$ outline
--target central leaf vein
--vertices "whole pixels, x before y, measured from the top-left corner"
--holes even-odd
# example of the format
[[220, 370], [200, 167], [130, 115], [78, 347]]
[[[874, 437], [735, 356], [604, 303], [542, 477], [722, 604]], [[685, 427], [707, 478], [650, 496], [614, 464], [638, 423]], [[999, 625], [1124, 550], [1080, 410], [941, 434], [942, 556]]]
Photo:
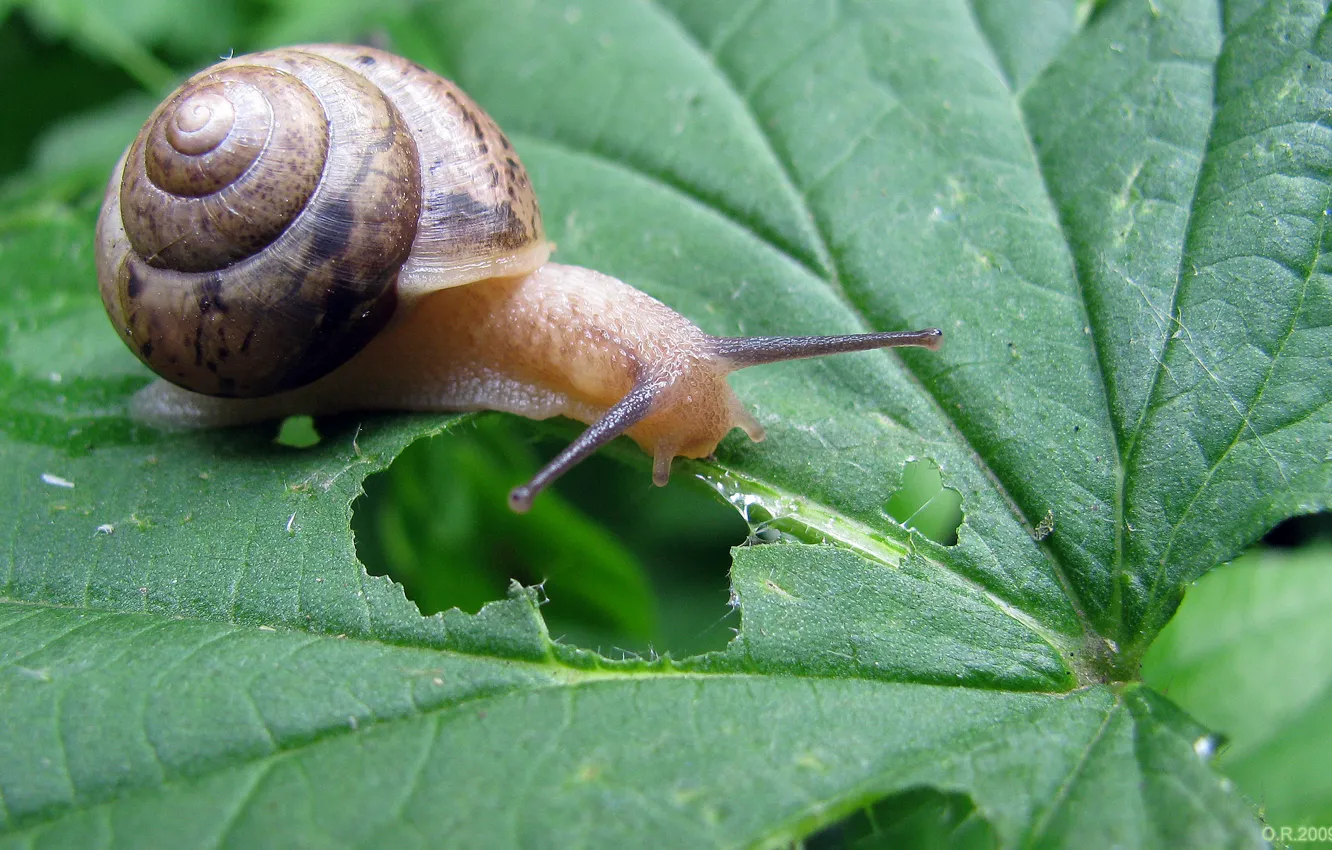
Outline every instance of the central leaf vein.
[[[743, 109], [755, 134], [766, 146], [780, 172], [780, 178], [802, 205], [801, 215], [813, 223], [819, 242], [819, 254], [828, 264], [829, 276], [817, 278], [841, 298], [845, 306], [858, 317], [865, 328], [873, 326], [863, 305], [856, 302], [844, 287], [839, 263], [830, 248], [831, 242], [824, 223], [808, 203], [807, 194], [797, 186], [791, 164], [781, 156], [773, 139], [767, 131], [751, 100], [744, 95], [730, 73], [685, 24], [660, 2], [651, 3], [723, 82]], [[960, 446], [968, 452], [976, 465], [992, 484], [1021, 526], [1030, 530], [1034, 526], [980, 452], [948, 413], [946, 407], [932, 389], [896, 355], [890, 352], [885, 355], [891, 357], [920, 390], [922, 397], [928, 399], [943, 421], [948, 423]], [[1039, 547], [1042, 554], [1050, 563], [1066, 593], [1076, 602], [1077, 596], [1068, 583], [1056, 555], [1046, 547]], [[790, 253], [773, 244], [774, 248], [790, 258]], [[945, 563], [948, 570], [957, 576], [957, 571]], [[707, 203], [708, 208], [716, 210], [713, 204]]]

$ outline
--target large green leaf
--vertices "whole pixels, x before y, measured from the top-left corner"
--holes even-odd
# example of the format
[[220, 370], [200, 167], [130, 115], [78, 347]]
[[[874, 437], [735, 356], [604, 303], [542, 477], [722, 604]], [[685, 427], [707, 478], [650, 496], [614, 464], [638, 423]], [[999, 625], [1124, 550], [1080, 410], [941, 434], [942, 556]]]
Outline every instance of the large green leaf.
[[[0, 453], [11, 484], [0, 489], [5, 548], [0, 581], [0, 839], [15, 846], [497, 843], [730, 845], [790, 841], [890, 795], [927, 786], [967, 797], [1003, 844], [1248, 845], [1260, 838], [1251, 807], [1204, 760], [1209, 732], [1136, 682], [1138, 662], [1190, 583], [1290, 514], [1327, 508], [1331, 488], [1332, 300], [1324, 262], [1332, 47], [1324, 3], [1177, 0], [932, 2], [474, 1], [403, 11], [291, 7], [260, 39], [350, 38], [371, 30], [459, 80], [510, 132], [533, 176], [559, 258], [622, 276], [718, 333], [808, 333], [942, 325], [943, 352], [872, 353], [754, 369], [733, 382], [771, 435], [762, 445], [730, 437], [714, 462], [681, 464], [781, 542], [738, 549], [731, 578], [742, 626], [726, 650], [695, 658], [619, 663], [550, 639], [531, 588], [479, 611], [422, 617], [396, 586], [357, 563], [348, 520], [362, 482], [416, 438], [456, 428], [458, 416], [362, 417], [326, 423], [314, 448], [275, 445], [271, 428], [170, 436], [132, 422], [126, 400], [149, 377], [106, 326], [94, 289], [89, 237], [101, 180], [126, 140], [82, 127], [63, 172], [55, 155], [0, 207]], [[892, 521], [887, 510], [910, 459], [929, 459], [963, 501], [957, 545], [938, 544]]]

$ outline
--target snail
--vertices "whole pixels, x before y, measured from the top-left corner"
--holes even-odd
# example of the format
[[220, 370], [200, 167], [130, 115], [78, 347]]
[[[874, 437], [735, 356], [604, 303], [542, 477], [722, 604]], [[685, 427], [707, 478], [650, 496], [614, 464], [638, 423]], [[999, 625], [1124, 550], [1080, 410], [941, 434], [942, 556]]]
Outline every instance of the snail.
[[760, 441], [764, 431], [726, 383], [728, 372], [777, 361], [891, 346], [940, 346], [939, 329], [820, 337], [715, 338], [646, 293], [599, 272], [552, 262], [532, 184], [511, 144], [492, 119], [456, 85], [403, 58], [373, 48], [311, 44], [224, 60], [189, 79], [155, 110], [112, 174], [96, 230], [97, 271], [102, 299], [115, 329], [134, 354], [162, 378], [134, 397], [135, 416], [166, 427], [215, 427], [287, 416], [362, 410], [501, 410], [538, 420], [562, 414], [590, 425], [587, 430], [509, 498], [514, 510], [525, 511], [542, 488], [616, 436], [626, 433], [654, 458], [653, 481], [665, 485], [674, 456], [707, 457], [734, 426]]

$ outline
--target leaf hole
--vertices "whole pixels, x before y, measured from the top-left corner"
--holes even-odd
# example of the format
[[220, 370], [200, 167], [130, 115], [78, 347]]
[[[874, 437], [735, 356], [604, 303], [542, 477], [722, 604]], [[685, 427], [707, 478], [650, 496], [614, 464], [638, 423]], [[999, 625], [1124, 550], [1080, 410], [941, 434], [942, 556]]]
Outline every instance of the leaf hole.
[[890, 518], [934, 541], [946, 546], [956, 545], [958, 529], [963, 519], [960, 492], [953, 488], [944, 486], [939, 466], [930, 460], [911, 460], [904, 465], [901, 487], [886, 501], [885, 510]]
[[1263, 537], [1262, 543], [1268, 546], [1283, 548], [1298, 548], [1319, 543], [1332, 545], [1332, 514], [1326, 511], [1288, 518], [1279, 523]]
[[992, 848], [999, 845], [998, 837], [991, 824], [980, 815], [970, 797], [960, 793], [947, 793], [927, 787], [913, 789], [882, 799], [811, 835], [803, 845], [810, 850], [832, 850], [836, 848], [854, 848], [860, 850], [875, 848], [920, 847]]
[[358, 556], [372, 574], [385, 575], [399, 583], [425, 616], [455, 607], [473, 614], [488, 602], [506, 598], [510, 581], [542, 586], [548, 601], [541, 609], [552, 638], [618, 658], [669, 653], [676, 658], [725, 648], [740, 620], [730, 605], [730, 548], [745, 541], [749, 531], [742, 520], [693, 477], [677, 473], [665, 489], [652, 486], [649, 460], [628, 442], [601, 453], [576, 468], [538, 498], [529, 514], [517, 515], [507, 507], [507, 493], [557, 453], [579, 426], [561, 422], [534, 424], [497, 414], [478, 417], [474, 426], [412, 444], [384, 471], [366, 479], [364, 496], [354, 504], [353, 523]]
[[321, 437], [311, 416], [307, 415], [287, 416], [281, 423], [277, 434], [274, 438], [275, 444], [298, 449], [310, 448], [320, 443]]

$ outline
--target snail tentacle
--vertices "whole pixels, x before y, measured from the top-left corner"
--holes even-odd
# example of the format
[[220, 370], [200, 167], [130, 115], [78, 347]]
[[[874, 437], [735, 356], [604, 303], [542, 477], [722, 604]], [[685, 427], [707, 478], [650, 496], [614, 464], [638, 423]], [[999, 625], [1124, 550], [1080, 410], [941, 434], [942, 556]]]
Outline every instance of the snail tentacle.
[[636, 384], [626, 396], [608, 410], [525, 484], [514, 488], [509, 495], [509, 506], [518, 513], [525, 513], [530, 509], [534, 497], [561, 476], [580, 463], [601, 447], [623, 434], [649, 414], [659, 394], [659, 388], [651, 379]]
[[737, 370], [758, 365], [844, 353], [881, 349], [891, 347], [922, 347], [936, 351], [942, 346], [943, 332], [936, 327], [919, 331], [869, 333], [833, 336], [712, 337], [709, 344], [715, 354], [729, 363]]

